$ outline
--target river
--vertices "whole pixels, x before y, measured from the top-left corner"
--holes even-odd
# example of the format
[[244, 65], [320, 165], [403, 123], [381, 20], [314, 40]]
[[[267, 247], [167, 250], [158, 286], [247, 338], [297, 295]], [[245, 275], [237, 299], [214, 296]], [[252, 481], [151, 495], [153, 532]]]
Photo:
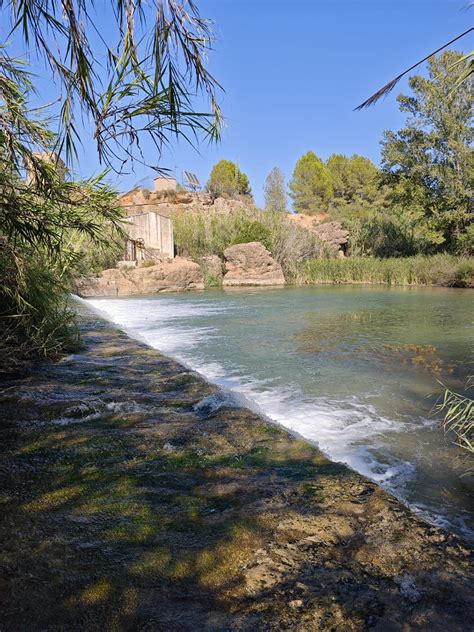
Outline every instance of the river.
[[343, 462], [383, 486], [434, 524], [474, 538], [473, 480], [465, 474], [468, 467], [464, 454], [440, 428], [440, 416], [432, 410], [442, 390], [439, 380], [458, 391], [464, 388], [472, 359], [472, 291], [434, 288], [387, 288], [364, 286], [321, 286], [308, 288], [212, 290], [200, 293], [149, 296], [118, 299], [94, 299], [87, 302], [131, 335], [177, 359], [227, 390], [229, 395], [319, 446], [333, 460]]

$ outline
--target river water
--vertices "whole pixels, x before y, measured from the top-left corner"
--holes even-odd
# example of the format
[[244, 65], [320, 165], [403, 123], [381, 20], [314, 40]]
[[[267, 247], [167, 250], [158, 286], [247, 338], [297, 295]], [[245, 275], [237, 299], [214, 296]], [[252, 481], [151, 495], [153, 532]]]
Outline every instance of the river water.
[[318, 445], [332, 460], [341, 461], [385, 487], [433, 523], [473, 539], [474, 535], [473, 478], [465, 475], [468, 466], [465, 455], [439, 427], [440, 416], [432, 410], [443, 389], [437, 380], [461, 391], [472, 368], [472, 312], [474, 294], [469, 290], [322, 286], [309, 288], [212, 290], [201, 293], [89, 300], [89, 304], [130, 334], [191, 367], [211, 381], [225, 387], [231, 396]]

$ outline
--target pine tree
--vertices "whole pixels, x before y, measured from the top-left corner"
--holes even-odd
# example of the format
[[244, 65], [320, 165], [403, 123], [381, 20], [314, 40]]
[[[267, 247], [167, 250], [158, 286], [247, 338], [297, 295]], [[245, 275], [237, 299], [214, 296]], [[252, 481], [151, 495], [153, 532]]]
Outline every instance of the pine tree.
[[333, 194], [333, 187], [330, 174], [326, 166], [312, 151], [309, 151], [298, 160], [293, 173], [293, 177], [289, 185], [290, 189], [290, 195], [293, 200], [293, 206], [295, 211], [299, 213], [314, 214], [327, 210], [329, 202]]
[[226, 195], [233, 197], [241, 195], [251, 196], [251, 189], [248, 177], [245, 173], [241, 172], [237, 165], [233, 161], [221, 160], [212, 169], [209, 180], [207, 184], [207, 190], [215, 197]]

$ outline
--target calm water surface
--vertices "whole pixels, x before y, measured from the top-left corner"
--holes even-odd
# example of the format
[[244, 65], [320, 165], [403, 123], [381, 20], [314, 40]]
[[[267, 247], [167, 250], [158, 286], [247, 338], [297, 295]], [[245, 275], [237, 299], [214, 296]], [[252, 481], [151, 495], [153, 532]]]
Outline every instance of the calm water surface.
[[253, 289], [122, 299], [95, 299], [88, 302], [131, 334], [163, 352], [178, 359], [277, 422], [317, 444], [331, 459], [344, 462], [384, 486], [434, 523], [473, 538], [474, 534], [473, 479], [463, 475], [468, 467], [463, 452], [439, 429], [439, 417], [431, 411], [442, 390], [437, 379], [461, 391], [472, 368], [472, 321], [474, 292], [467, 290], [423, 289], [390, 289], [333, 286], [309, 288]]

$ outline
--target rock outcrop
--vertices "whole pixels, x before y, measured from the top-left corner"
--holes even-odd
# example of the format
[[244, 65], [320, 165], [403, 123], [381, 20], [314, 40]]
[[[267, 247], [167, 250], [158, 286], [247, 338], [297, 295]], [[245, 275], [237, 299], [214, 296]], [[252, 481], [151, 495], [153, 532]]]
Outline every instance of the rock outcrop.
[[280, 264], [273, 259], [270, 252], [259, 242], [249, 242], [251, 243], [238, 244], [227, 248], [224, 252], [226, 272], [223, 281], [223, 286], [261, 286], [284, 285], [285, 279]]
[[315, 234], [322, 242], [326, 244], [333, 253], [341, 256], [345, 256], [348, 245], [349, 231], [343, 229], [339, 222], [331, 221], [325, 221], [329, 217], [327, 213], [321, 213], [316, 215], [294, 214], [288, 214], [288, 218], [294, 223]]
[[76, 281], [76, 291], [78, 295], [83, 297], [112, 296], [126, 296], [167, 292], [183, 291], [195, 289], [204, 289], [204, 281], [202, 271], [198, 264], [188, 260], [177, 257], [172, 260], [163, 261], [151, 266], [131, 269], [111, 269], [101, 272], [99, 276], [83, 278]]
[[348, 243], [349, 231], [343, 229], [339, 222], [326, 222], [314, 226], [312, 230], [317, 235], [320, 240], [324, 242], [337, 253], [341, 252], [343, 255]]
[[213, 198], [208, 192], [196, 192], [171, 190], [159, 191], [151, 191], [147, 189], [136, 188], [119, 196], [118, 202], [128, 216], [152, 212], [167, 216], [172, 216], [177, 213], [201, 211], [205, 210], [209, 213], [228, 214], [253, 205], [252, 197], [243, 195], [237, 198], [223, 197]]

